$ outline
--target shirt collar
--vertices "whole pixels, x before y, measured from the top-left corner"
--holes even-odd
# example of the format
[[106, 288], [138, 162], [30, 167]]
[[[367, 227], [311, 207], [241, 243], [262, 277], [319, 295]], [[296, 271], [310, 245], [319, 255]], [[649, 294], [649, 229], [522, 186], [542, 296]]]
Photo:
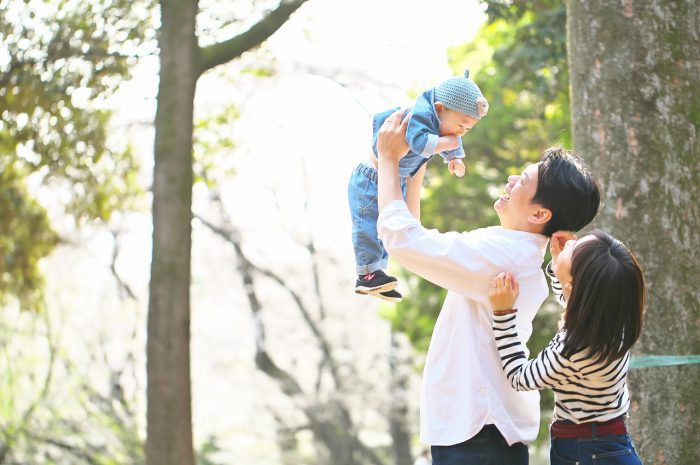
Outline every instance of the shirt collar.
[[549, 237], [538, 233], [509, 229], [499, 226], [493, 226], [497, 228], [503, 236], [511, 238], [520, 241], [525, 241], [536, 246], [544, 257], [549, 240]]

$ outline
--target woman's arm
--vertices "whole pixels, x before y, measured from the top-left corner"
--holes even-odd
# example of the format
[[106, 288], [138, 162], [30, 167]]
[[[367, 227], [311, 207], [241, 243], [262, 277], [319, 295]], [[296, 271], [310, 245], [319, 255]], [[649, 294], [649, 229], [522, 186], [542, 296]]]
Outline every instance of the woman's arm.
[[501, 360], [503, 370], [513, 388], [520, 391], [545, 389], [568, 384], [578, 377], [577, 371], [570, 359], [562, 355], [563, 343], [562, 333], [558, 333], [552, 340], [548, 346], [544, 349], [532, 360], [527, 360], [524, 350], [516, 329], [517, 309], [512, 308], [519, 292], [518, 280], [510, 273], [500, 273], [492, 282], [489, 293], [489, 298], [494, 313], [493, 318], [493, 333]]

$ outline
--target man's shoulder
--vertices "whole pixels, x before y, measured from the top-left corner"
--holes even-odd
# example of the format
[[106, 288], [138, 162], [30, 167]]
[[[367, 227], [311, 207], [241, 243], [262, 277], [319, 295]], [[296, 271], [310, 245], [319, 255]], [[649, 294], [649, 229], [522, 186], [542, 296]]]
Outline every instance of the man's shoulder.
[[490, 226], [464, 232], [461, 235], [464, 240], [482, 248], [489, 249], [513, 260], [537, 260], [539, 265], [544, 256], [544, 248], [546, 245], [546, 239], [535, 234], [518, 231], [509, 230], [500, 226]]

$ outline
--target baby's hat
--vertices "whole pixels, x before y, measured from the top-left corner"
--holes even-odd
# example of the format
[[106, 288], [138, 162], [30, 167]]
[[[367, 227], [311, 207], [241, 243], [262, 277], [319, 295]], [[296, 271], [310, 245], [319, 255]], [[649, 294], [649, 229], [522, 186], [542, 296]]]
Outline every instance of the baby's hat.
[[478, 86], [469, 77], [469, 70], [465, 70], [464, 77], [455, 77], [448, 79], [435, 87], [434, 93], [435, 101], [439, 101], [448, 109], [462, 113], [473, 117], [479, 119], [487, 114], [489, 106], [487, 101], [482, 94]]

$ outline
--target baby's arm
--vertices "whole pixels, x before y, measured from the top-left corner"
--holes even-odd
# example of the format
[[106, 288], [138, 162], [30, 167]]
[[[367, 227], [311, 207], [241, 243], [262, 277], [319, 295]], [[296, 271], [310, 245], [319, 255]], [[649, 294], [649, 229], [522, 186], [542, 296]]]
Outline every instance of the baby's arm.
[[445, 150], [453, 150], [458, 147], [459, 141], [456, 136], [439, 136], [439, 122], [435, 120], [433, 116], [423, 111], [415, 111], [421, 109], [416, 106], [413, 113], [411, 114], [406, 133], [406, 140], [410, 147], [411, 151], [425, 158], [430, 158], [435, 154]]
[[451, 135], [444, 136], [440, 136], [434, 153], [440, 153], [448, 151], [452, 151], [460, 148], [460, 140], [457, 136]]
[[[463, 177], [466, 171], [466, 168], [462, 160], [465, 156], [464, 150], [462, 146], [462, 139], [455, 136], [451, 136], [456, 138], [457, 143], [457, 147], [441, 151], [440, 154], [448, 165], [449, 172], [459, 177]], [[448, 135], [443, 137], [449, 137]]]

